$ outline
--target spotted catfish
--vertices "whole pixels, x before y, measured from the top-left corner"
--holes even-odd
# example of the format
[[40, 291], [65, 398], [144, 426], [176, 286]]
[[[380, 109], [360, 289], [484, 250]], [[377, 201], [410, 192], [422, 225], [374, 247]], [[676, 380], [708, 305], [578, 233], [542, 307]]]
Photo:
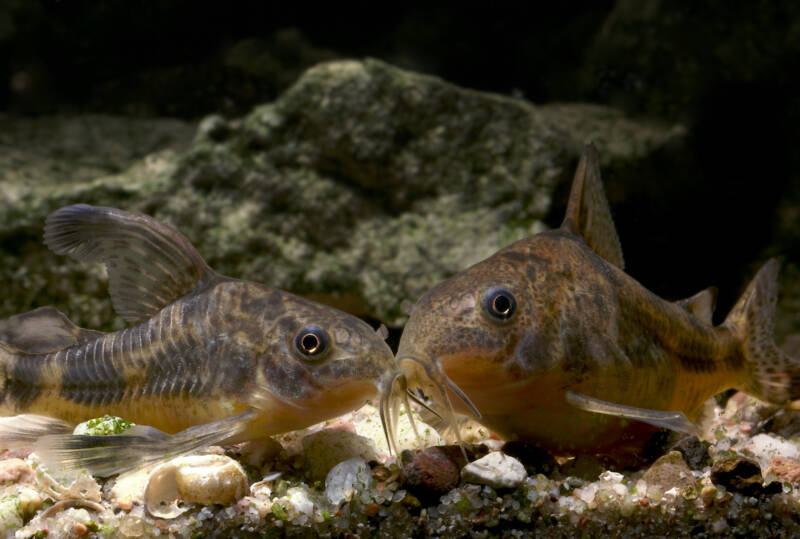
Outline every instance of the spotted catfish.
[[[264, 285], [223, 276], [210, 269], [187, 239], [171, 228], [144, 215], [80, 204], [61, 208], [46, 218], [45, 243], [58, 254], [68, 254], [79, 260], [104, 262], [108, 270], [111, 299], [116, 312], [132, 325], [118, 332], [106, 333], [79, 328], [53, 307], [45, 307], [0, 321], [0, 416], [14, 416], [0, 419], [0, 447], [36, 442], [39, 449], [65, 463], [89, 464], [98, 473], [114, 473], [148, 459], [186, 451], [211, 443], [248, 439], [299, 429], [356, 408], [396, 380], [394, 358], [382, 335], [357, 318], [333, 308]], [[135, 430], [131, 435], [97, 438], [65, 435], [74, 423], [109, 413], [152, 428]], [[385, 416], [386, 398], [381, 405]]]
[[503, 438], [525, 440], [561, 454], [592, 453], [629, 456], [657, 426], [692, 433], [705, 401], [719, 391], [735, 387], [772, 403], [790, 406], [800, 397], [800, 362], [779, 351], [773, 340], [773, 318], [777, 292], [777, 261], [766, 262], [722, 325], [712, 326], [711, 318], [715, 296], [713, 288], [674, 304], [657, 297], [624, 272], [622, 251], [601, 184], [598, 159], [592, 146], [586, 148], [575, 175], [565, 219], [560, 227], [519, 241], [434, 287], [417, 302], [402, 335], [397, 358], [410, 383], [420, 384], [447, 412], [472, 413]]

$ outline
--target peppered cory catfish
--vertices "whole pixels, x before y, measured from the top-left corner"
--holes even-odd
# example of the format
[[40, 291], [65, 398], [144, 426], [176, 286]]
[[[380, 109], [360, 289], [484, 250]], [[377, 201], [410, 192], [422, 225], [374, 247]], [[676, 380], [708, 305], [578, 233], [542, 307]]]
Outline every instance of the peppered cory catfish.
[[[45, 242], [53, 251], [87, 261], [101, 261], [107, 264], [113, 308], [133, 326], [109, 334], [78, 328], [53, 307], [45, 307], [0, 321], [0, 415], [13, 417], [0, 419], [0, 447], [39, 441], [39, 448], [66, 462], [94, 465], [95, 471], [110, 473], [132, 466], [138, 458], [171, 452], [175, 453], [216, 442], [255, 438], [297, 429], [355, 409], [393, 380], [397, 371], [391, 351], [381, 336], [365, 322], [338, 310], [259, 284], [221, 276], [209, 268], [184, 236], [148, 216], [81, 204], [60, 208], [46, 219]], [[68, 432], [68, 425], [109, 413], [174, 435], [141, 430], [130, 436], [90, 439], [83, 437], [39, 435]], [[128, 451], [128, 460], [97, 447]]]
[[443, 406], [478, 415], [482, 423], [506, 439], [517, 439], [535, 443], [557, 453], [600, 453], [625, 456], [638, 449], [653, 425], [691, 433], [703, 403], [718, 391], [735, 387], [772, 403], [793, 406], [800, 395], [800, 362], [779, 351], [772, 337], [778, 263], [772, 259], [763, 266], [721, 326], [711, 325], [715, 292], [709, 289], [676, 304], [657, 297], [624, 272], [623, 256], [603, 190], [596, 151], [590, 146], [585, 150], [576, 173], [565, 218], [561, 227], [517, 242], [434, 287], [417, 302], [403, 333], [396, 358], [411, 384], [420, 383]]

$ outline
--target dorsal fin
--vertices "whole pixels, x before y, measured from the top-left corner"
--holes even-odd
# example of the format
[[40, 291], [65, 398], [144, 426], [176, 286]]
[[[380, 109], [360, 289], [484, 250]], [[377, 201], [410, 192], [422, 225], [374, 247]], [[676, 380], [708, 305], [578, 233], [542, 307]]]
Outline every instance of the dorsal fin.
[[715, 309], [718, 292], [717, 287], [709, 287], [688, 298], [677, 301], [675, 303], [694, 315], [697, 319], [712, 325], [712, 316]]
[[620, 242], [611, 215], [610, 209], [602, 187], [599, 162], [596, 150], [592, 144], [588, 144], [582, 154], [573, 181], [565, 217], [560, 228], [582, 237], [586, 244], [598, 254], [621, 269], [624, 269], [624, 261]]
[[110, 294], [115, 311], [128, 322], [139, 322], [151, 317], [163, 307], [216, 275], [207, 265], [188, 240], [175, 230], [145, 215], [127, 212], [118, 209], [78, 204], [62, 208], [50, 214], [46, 220], [44, 240], [48, 247], [58, 254], [67, 254], [79, 260], [104, 262], [108, 270]]
[[49, 353], [72, 346], [80, 342], [94, 339], [102, 335], [102, 332], [84, 329], [79, 327], [72, 322], [62, 313], [53, 307], [47, 306], [0, 320], [0, 340], [26, 354], [40, 354]]

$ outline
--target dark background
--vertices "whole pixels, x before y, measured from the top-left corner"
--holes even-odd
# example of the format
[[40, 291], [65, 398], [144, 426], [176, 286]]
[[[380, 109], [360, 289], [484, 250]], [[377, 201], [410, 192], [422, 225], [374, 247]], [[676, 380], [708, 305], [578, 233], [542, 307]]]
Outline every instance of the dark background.
[[[684, 125], [688, 131], [685, 143], [664, 149], [639, 169], [605, 179], [630, 274], [657, 293], [674, 300], [712, 284], [720, 286], [720, 312], [728, 309], [760, 261], [773, 254], [799, 261], [798, 223], [791, 218], [800, 198], [797, 151], [800, 92], [796, 74], [800, 66], [800, 8], [789, 2], [639, 2], [625, 1], [545, 2], [475, 8], [443, 5], [423, 7], [371, 4], [346, 8], [337, 3], [160, 1], [44, 1], [0, 0], [0, 110], [21, 116], [97, 112], [141, 116], [167, 116], [195, 119], [216, 111], [232, 117], [243, 114], [256, 104], [271, 101], [307, 67], [316, 62], [341, 57], [377, 57], [403, 67], [432, 74], [466, 87], [520, 96], [537, 104], [559, 101], [586, 101], [616, 106], [632, 116]], [[564, 200], [551, 211], [550, 225], [559, 224]]]

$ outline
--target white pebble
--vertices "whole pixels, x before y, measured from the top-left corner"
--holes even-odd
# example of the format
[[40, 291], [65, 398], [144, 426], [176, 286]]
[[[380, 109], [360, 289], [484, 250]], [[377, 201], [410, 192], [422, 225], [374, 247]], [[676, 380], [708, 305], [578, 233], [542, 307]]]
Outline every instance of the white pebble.
[[364, 490], [371, 487], [372, 479], [371, 471], [365, 460], [359, 457], [354, 457], [338, 464], [331, 469], [325, 480], [325, 495], [328, 501], [332, 504], [337, 505], [344, 501], [349, 500], [357, 490]]
[[294, 487], [287, 490], [286, 498], [292, 505], [297, 512], [309, 517], [313, 516], [314, 504], [308, 494], [304, 489], [298, 487]]
[[527, 478], [527, 473], [520, 461], [501, 452], [492, 452], [482, 458], [468, 464], [462, 469], [461, 476], [464, 481], [474, 483], [486, 485], [496, 488], [514, 488], [520, 485]]

